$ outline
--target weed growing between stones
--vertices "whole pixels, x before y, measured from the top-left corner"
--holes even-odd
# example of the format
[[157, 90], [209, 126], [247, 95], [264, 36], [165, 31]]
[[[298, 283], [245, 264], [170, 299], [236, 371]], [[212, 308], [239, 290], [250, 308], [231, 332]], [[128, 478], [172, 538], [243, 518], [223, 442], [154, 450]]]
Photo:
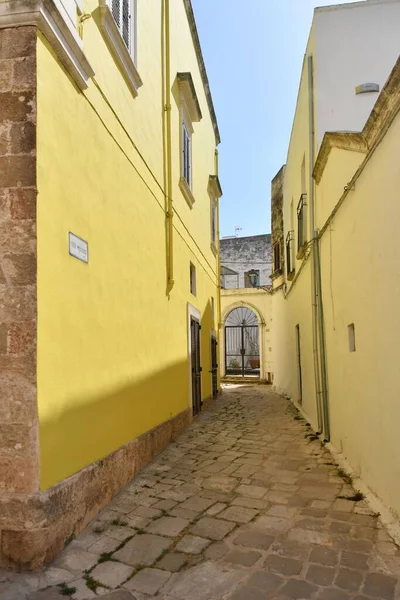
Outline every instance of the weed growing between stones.
[[352, 485], [353, 481], [353, 479], [346, 471], [341, 468], [338, 468], [337, 472], [338, 476], [342, 478], [346, 484]]
[[68, 587], [68, 586], [65, 582], [59, 585], [60, 589], [60, 595], [65, 596], [71, 596], [75, 594], [76, 592], [76, 588], [72, 587]]

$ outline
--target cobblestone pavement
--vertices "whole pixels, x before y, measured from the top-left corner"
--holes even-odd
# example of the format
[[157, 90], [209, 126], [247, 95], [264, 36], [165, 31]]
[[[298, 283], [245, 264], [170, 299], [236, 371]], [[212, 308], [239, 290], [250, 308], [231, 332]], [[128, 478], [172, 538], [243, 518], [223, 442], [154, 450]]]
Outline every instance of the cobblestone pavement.
[[79, 600], [101, 597], [112, 600], [141, 600], [155, 596], [161, 600], [276, 600], [299, 599], [338, 600], [400, 599], [400, 552], [364, 501], [354, 502], [340, 496], [354, 496], [354, 490], [340, 476], [331, 456], [288, 402], [262, 386], [227, 387], [216, 407], [200, 416], [183, 436], [143, 470], [77, 539], [73, 541], [45, 573], [25, 575], [0, 574], [0, 600], [59, 600], [64, 596]]

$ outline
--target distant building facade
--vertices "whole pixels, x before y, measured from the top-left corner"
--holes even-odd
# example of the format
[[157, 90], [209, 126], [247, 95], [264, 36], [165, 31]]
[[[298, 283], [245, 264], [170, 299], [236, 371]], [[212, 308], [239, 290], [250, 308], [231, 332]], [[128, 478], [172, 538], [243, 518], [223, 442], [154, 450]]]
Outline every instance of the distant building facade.
[[227, 377], [253, 378], [273, 382], [273, 370], [271, 336], [272, 320], [271, 271], [272, 271], [271, 234], [254, 236], [225, 238], [220, 241], [221, 283], [221, 339], [220, 351], [221, 375]]
[[271, 234], [264, 234], [255, 236], [224, 238], [220, 241], [221, 281], [222, 289], [236, 289], [265, 287], [271, 285], [272, 262], [271, 241]]

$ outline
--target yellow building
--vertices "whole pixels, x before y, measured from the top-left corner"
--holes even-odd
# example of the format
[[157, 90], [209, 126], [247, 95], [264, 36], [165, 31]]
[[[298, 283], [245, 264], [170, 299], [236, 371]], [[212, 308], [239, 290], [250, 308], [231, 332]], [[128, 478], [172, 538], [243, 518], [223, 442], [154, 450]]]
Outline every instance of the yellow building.
[[216, 148], [220, 140], [216, 119], [190, 0], [14, 0], [0, 3], [0, 57], [3, 61], [0, 94], [0, 390], [0, 565], [8, 567], [37, 568], [54, 557], [142, 467], [191, 421], [193, 415], [217, 392], [216, 345], [219, 318], [218, 231], [218, 202], [221, 195]]
[[[391, 71], [398, 54], [398, 35], [392, 20], [400, 16], [400, 2], [372, 1], [317, 9], [305, 58], [286, 166], [273, 181], [273, 234], [274, 250], [273, 339], [276, 388], [297, 403], [324, 441], [329, 441], [339, 460], [357, 478], [356, 485], [365, 493], [370, 493], [377, 510], [398, 524], [400, 513], [400, 462], [397, 442], [398, 392], [399, 381], [397, 365], [399, 287], [397, 281], [399, 256], [398, 231], [399, 211], [395, 197], [399, 184], [398, 153], [400, 97], [399, 93], [400, 63]], [[372, 45], [369, 32], [374, 31], [377, 15], [383, 25]], [[333, 53], [334, 41], [339, 39], [342, 47]], [[375, 44], [384, 49], [378, 57]], [[328, 72], [334, 88], [325, 80]]]

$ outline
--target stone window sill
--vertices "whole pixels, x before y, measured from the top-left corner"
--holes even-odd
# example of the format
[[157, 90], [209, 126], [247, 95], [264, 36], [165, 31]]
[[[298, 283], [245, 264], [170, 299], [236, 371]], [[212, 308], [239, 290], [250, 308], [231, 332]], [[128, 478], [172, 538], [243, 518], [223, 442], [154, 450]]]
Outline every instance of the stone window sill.
[[191, 189], [190, 188], [186, 180], [182, 177], [181, 177], [179, 182], [179, 186], [183, 195], [185, 198], [190, 208], [193, 208], [194, 202], [195, 204], [195, 199]]
[[298, 250], [296, 256], [297, 260], [299, 260], [303, 259], [305, 255], [305, 251], [307, 246], [307, 243], [304, 243]]
[[105, 0], [100, 0], [100, 18], [102, 33], [119, 68], [134, 98], [138, 95], [138, 90], [143, 84], [133, 59], [125, 43], [115, 22], [109, 7]]

